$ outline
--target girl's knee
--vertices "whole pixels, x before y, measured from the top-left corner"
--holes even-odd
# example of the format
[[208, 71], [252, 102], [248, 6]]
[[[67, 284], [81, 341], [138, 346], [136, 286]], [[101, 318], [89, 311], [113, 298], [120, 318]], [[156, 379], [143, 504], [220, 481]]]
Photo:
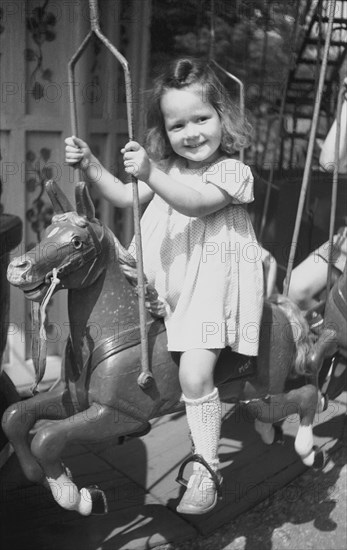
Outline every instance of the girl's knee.
[[214, 388], [214, 368], [219, 354], [219, 350], [208, 350], [190, 350], [182, 354], [180, 363], [179, 376], [182, 389], [185, 396], [193, 399], [202, 397], [212, 392]]
[[198, 372], [194, 371], [190, 372], [183, 372], [180, 377], [180, 381], [183, 393], [187, 397], [192, 399], [196, 399], [208, 394], [212, 392], [214, 388], [213, 376], [205, 376]]

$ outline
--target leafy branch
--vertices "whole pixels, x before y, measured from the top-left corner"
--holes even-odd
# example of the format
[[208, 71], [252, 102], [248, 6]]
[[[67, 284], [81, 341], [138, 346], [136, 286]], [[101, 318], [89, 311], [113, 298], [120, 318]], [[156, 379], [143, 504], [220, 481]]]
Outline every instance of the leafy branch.
[[26, 27], [36, 45], [36, 49], [28, 48], [25, 51], [25, 58], [27, 62], [35, 62], [36, 64], [30, 76], [31, 93], [37, 100], [42, 98], [44, 94], [44, 89], [42, 85], [38, 80], [38, 75], [42, 80], [51, 81], [52, 77], [52, 73], [51, 69], [43, 67], [43, 44], [46, 42], [51, 42], [55, 40], [57, 34], [53, 31], [56, 24], [56, 18], [54, 14], [46, 11], [49, 0], [45, 0], [44, 4], [33, 9], [30, 16], [26, 17]]

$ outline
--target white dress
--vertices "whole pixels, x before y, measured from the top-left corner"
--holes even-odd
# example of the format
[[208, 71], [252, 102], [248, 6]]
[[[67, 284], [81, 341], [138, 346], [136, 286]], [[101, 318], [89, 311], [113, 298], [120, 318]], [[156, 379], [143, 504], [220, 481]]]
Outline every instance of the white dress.
[[173, 351], [184, 351], [195, 348], [218, 349], [230, 346], [236, 352], [247, 355], [257, 355], [259, 330], [263, 301], [263, 275], [261, 258], [262, 252], [257, 242], [249, 216], [242, 204], [253, 201], [253, 177], [249, 167], [234, 159], [225, 159], [199, 170], [185, 169], [185, 162], [178, 160], [165, 170], [172, 178], [198, 190], [207, 183], [212, 183], [224, 190], [232, 197], [230, 204], [216, 212], [200, 218], [186, 216], [176, 211], [156, 194], [141, 219], [144, 269], [149, 282], [154, 285], [159, 295], [167, 304], [165, 321], [168, 337], [168, 350]]

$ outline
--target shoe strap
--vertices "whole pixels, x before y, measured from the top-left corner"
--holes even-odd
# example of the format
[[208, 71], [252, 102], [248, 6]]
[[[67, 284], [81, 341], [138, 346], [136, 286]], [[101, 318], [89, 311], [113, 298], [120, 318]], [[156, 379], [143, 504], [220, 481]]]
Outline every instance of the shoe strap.
[[181, 464], [176, 480], [176, 482], [180, 484], [185, 487], [189, 486], [188, 485], [188, 481], [183, 478], [183, 473], [185, 468], [189, 463], [194, 462], [199, 463], [205, 467], [210, 474], [211, 478], [215, 485], [218, 497], [221, 497], [221, 491], [222, 479], [210, 466], [203, 457], [202, 455], [198, 454], [194, 454], [189, 457]]

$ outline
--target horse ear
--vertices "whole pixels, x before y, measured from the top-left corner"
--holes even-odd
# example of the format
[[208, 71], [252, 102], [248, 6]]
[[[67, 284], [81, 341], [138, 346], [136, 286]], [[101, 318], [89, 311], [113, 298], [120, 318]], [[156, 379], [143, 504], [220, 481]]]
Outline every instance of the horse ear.
[[88, 188], [85, 182], [80, 182], [76, 184], [75, 192], [76, 206], [77, 213], [82, 216], [84, 216], [88, 219], [92, 219], [95, 218], [95, 209], [89, 193]]
[[74, 211], [74, 208], [68, 199], [65, 194], [54, 180], [48, 180], [45, 185], [47, 194], [48, 194], [53, 206], [54, 212], [57, 214], [62, 214], [62, 213]]

